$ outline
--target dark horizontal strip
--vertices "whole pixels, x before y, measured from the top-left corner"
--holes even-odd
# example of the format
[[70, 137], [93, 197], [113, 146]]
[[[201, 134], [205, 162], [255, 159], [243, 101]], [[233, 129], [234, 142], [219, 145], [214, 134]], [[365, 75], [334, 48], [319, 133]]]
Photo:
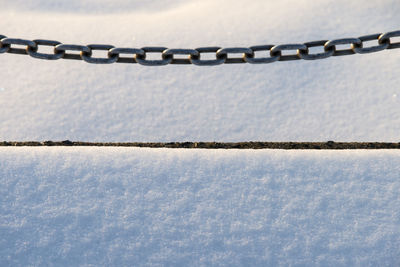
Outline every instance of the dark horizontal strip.
[[175, 142], [161, 143], [127, 142], [78, 142], [66, 140], [64, 141], [46, 141], [42, 142], [34, 141], [6, 141], [0, 142], [0, 146], [6, 147], [9, 146], [28, 146], [32, 147], [49, 146], [85, 146], [108, 147], [137, 147], [160, 148], [184, 148], [191, 149], [195, 148], [202, 149], [277, 149], [294, 150], [298, 149], [331, 150], [360, 149], [400, 149], [400, 143], [368, 142], [336, 142], [332, 141], [324, 142]]

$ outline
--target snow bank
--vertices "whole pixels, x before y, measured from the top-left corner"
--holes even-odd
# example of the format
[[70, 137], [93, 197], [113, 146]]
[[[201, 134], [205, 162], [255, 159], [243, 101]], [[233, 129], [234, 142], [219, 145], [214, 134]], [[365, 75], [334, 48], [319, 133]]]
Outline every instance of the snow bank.
[[[207, 266], [211, 265], [252, 266], [298, 265], [303, 266], [400, 266], [399, 152], [395, 151], [308, 151], [224, 151], [117, 148], [0, 148], [0, 266]], [[100, 66], [65, 60], [49, 62], [11, 54], [0, 54], [0, 140], [161, 141], [399, 141], [400, 124], [398, 91], [400, 62], [399, 49], [372, 54], [332, 58], [313, 62], [282, 62], [261, 66], [243, 65], [211, 67], [171, 66], [156, 68], [118, 64]], [[104, 43], [121, 47], [164, 46], [172, 48], [208, 46], [247, 46], [263, 44], [278, 44], [358, 36], [378, 32], [398, 30], [400, 5], [398, 0], [251, 1], [207, 0], [176, 1], [37, 0], [0, 0], [1, 34], [13, 37], [32, 39], [52, 39], [75, 44]]]
[[0, 266], [211, 266], [398, 266], [400, 262], [399, 252], [400, 242], [400, 200], [398, 194], [400, 187], [400, 151], [336, 151], [250, 151], [145, 149], [131, 148], [0, 148]]
[[[287, 141], [397, 141], [400, 130], [398, 86], [400, 79], [397, 71], [400, 67], [399, 49], [372, 54], [332, 58], [313, 62], [283, 62], [260, 66], [244, 65], [211, 67], [171, 66], [156, 68], [119, 64], [97, 66], [64, 60], [48, 62], [15, 55], [0, 55], [0, 107], [0, 140], [45, 140], [122, 141]], [[398, 0], [349, 1], [345, 0], [258, 1], [104, 1], [65, 1], [12, 1], [0, 0], [2, 21], [1, 34], [28, 39], [44, 38], [79, 44], [102, 43], [125, 47], [158, 46], [195, 48], [201, 46], [248, 46], [262, 44], [277, 44], [360, 36], [366, 34], [396, 30], [399, 26], [400, 5]]]

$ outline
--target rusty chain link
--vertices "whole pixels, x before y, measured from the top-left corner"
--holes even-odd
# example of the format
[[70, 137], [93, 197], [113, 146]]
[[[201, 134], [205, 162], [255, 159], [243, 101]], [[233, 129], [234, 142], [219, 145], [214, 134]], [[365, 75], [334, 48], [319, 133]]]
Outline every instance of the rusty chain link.
[[[384, 33], [380, 33], [363, 36], [356, 38], [347, 38], [331, 40], [324, 40], [308, 42], [300, 44], [263, 45], [259, 46], [223, 48], [219, 47], [204, 47], [193, 49], [169, 49], [165, 47], [121, 48], [116, 48], [112, 45], [98, 44], [83, 45], [63, 44], [57, 41], [40, 39], [30, 40], [12, 38], [8, 38], [4, 35], [0, 35], [0, 53], [6, 53], [28, 55], [34, 58], [49, 60], [67, 59], [80, 60], [93, 64], [130, 63], [137, 63], [147, 66], [159, 66], [171, 64], [192, 64], [202, 66], [211, 66], [225, 64], [245, 63], [256, 64], [263, 64], [272, 63], [277, 61], [308, 60], [315, 60], [327, 58], [333, 56], [339, 56], [371, 53], [389, 49], [400, 48], [400, 41], [394, 43], [392, 38], [400, 37], [400, 30]], [[92, 56], [93, 50], [102, 50], [107, 52], [107, 56], [101, 58]], [[48, 46], [53, 47], [53, 53], [42, 53], [38, 52], [40, 46]], [[312, 47], [322, 47], [324, 52], [318, 53], [310, 53], [308, 49]], [[147, 59], [148, 53], [157, 53], [161, 55], [161, 59]], [[215, 55], [215, 59], [201, 59], [202, 54], [210, 53]], [[378, 45], [365, 47], [365, 42], [377, 40]], [[266, 54], [264, 57], [256, 57], [255, 52], [262, 52]], [[348, 49], [338, 49], [337, 45], [349, 45]], [[288, 55], [283, 55], [281, 51], [293, 51]], [[188, 56], [186, 58], [174, 57], [178, 55]], [[240, 54], [240, 56], [234, 56], [234, 54]], [[23, 48], [14, 46], [23, 46]], [[76, 51], [72, 54], [70, 51]]]

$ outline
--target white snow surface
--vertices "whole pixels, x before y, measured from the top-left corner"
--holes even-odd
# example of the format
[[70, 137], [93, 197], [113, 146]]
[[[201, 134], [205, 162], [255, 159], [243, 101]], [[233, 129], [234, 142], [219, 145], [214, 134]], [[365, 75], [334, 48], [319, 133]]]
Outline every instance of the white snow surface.
[[[0, 266], [400, 266], [400, 151], [355, 151], [197, 150], [117, 148], [6, 148], [0, 149]], [[78, 61], [62, 60], [50, 62], [12, 54], [0, 54], [0, 140], [163, 141], [398, 141], [400, 129], [399, 86], [400, 54], [400, 49], [365, 55], [357, 55], [314, 61], [281, 62], [265, 65], [227, 65], [214, 67], [170, 66], [152, 68], [127, 64], [93, 65]], [[321, 0], [257, 0], [249, 1], [173, 0], [133, 1], [81, 0], [0, 0], [0, 33], [9, 37], [32, 39], [51, 39], [74, 44], [104, 43], [122, 47], [163, 46], [174, 48], [194, 48], [202, 46], [218, 46], [227, 47], [292, 43], [357, 36], [400, 29], [400, 4], [398, 0]]]
[[7, 266], [399, 266], [400, 230], [400, 178], [400, 151], [329, 151], [219, 150], [189, 150], [122, 148], [0, 148], [0, 266]]
[[[330, 58], [325, 60], [286, 62], [257, 66], [246, 64], [211, 67], [183, 66], [148, 67], [120, 64], [94, 65], [68, 60], [49, 62], [19, 55], [2, 54], [0, 68], [0, 122], [0, 140], [59, 140], [108, 141], [325, 141], [398, 141], [400, 126], [399, 112], [400, 56], [399, 49], [372, 54]], [[171, 48], [194, 48], [202, 46], [218, 46], [227, 47], [291, 43], [359, 36], [379, 32], [398, 30], [400, 23], [400, 4], [398, 0], [334, 0], [230, 1], [226, 0], [154, 1], [58, 0], [12, 1], [0, 0], [2, 22], [0, 33], [9, 37], [32, 39], [52, 39], [75, 44], [103, 43], [123, 47], [164, 46]], [[100, 52], [96, 52], [96, 56], [105, 56]]]

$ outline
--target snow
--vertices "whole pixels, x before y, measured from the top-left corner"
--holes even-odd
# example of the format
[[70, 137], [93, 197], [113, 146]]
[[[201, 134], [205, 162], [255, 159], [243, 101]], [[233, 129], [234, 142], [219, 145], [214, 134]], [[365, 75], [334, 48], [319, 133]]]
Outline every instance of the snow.
[[214, 266], [399, 266], [399, 255], [400, 237], [399, 189], [400, 155], [398, 151], [330, 151], [218, 150], [190, 150], [123, 148], [0, 148], [0, 266], [41, 266], [45, 265], [70, 266]]
[[[333, 266], [400, 266], [400, 206], [399, 151], [368, 151], [191, 150], [122, 148], [6, 148], [0, 149], [0, 266]], [[400, 129], [399, 86], [400, 53], [398, 49], [366, 55], [357, 55], [314, 61], [281, 62], [265, 65], [228, 65], [213, 67], [182, 66], [148, 67], [119, 64], [101, 66], [66, 60], [51, 62], [10, 54], [0, 54], [0, 140], [144, 141], [375, 141], [398, 142]], [[0, 0], [1, 34], [11, 37], [31, 39], [51, 39], [74, 44], [104, 43], [122, 47], [163, 46], [174, 48], [193, 48], [204, 46], [228, 47], [291, 43], [348, 37], [398, 30], [400, 5], [397, 0], [346, 1], [342, 0], [220, 1], [202, 0], [170, 1], [44, 0]]]
[[[0, 77], [0, 104], [3, 108], [0, 114], [0, 140], [45, 140], [122, 141], [325, 141], [397, 141], [400, 129], [398, 87], [400, 77], [396, 71], [400, 66], [400, 54], [397, 49], [368, 55], [356, 55], [316, 61], [281, 62], [262, 66], [244, 65], [209, 67], [185, 66], [171, 66], [152, 68], [135, 65], [116, 64], [101, 66], [66, 60], [51, 62], [15, 55], [1, 54]], [[2, 26], [1, 33], [7, 36], [31, 39], [44, 38], [77, 44], [104, 43], [122, 47], [163, 46], [174, 48], [191, 48], [216, 45], [224, 47], [288, 43], [359, 36], [372, 33], [398, 30], [400, 6], [397, 0], [345, 1], [233, 1], [145, 1], [108, 1], [3, 1], [1, 5]]]

